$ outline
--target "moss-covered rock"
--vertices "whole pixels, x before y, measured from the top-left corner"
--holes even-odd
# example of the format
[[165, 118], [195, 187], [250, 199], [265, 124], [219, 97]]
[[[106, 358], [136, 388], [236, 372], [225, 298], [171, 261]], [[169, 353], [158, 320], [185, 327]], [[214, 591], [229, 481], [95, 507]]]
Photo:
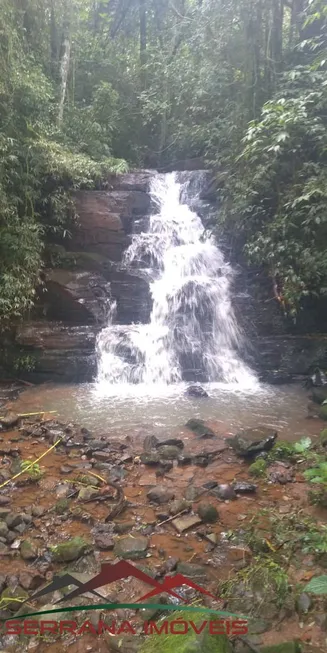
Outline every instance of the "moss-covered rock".
[[217, 521], [219, 516], [216, 507], [210, 503], [204, 502], [202, 502], [198, 507], [198, 514], [202, 521], [206, 523], [213, 523]]
[[7, 588], [3, 591], [1, 595], [1, 607], [4, 609], [8, 609], [15, 612], [20, 608], [22, 603], [29, 598], [28, 594], [22, 587], [18, 586], [14, 589]]
[[319, 411], [319, 417], [322, 419], [327, 421], [327, 404], [324, 404], [320, 406]]
[[249, 474], [255, 477], [262, 477], [266, 474], [267, 464], [265, 460], [261, 458], [260, 460], [260, 458], [250, 465], [249, 470]]
[[62, 515], [68, 512], [69, 508], [69, 503], [68, 499], [62, 498], [57, 501], [54, 507], [54, 511], [59, 515]]
[[[169, 623], [176, 621], [180, 622], [179, 631], [183, 632], [183, 636], [179, 637], [170, 633], [164, 633], [148, 636], [139, 653], [169, 653], [232, 653], [232, 646], [228, 639], [225, 635], [211, 635], [208, 626], [198, 636], [189, 624], [191, 620], [195, 625], [199, 625], [206, 621], [213, 621], [217, 618], [213, 615], [209, 618], [208, 613], [202, 612], [197, 613], [177, 612], [169, 616], [165, 621]], [[189, 626], [186, 633], [182, 630], [185, 625]], [[157, 627], [160, 628], [160, 620]]]
[[38, 546], [36, 542], [31, 540], [26, 539], [21, 543], [20, 552], [21, 557], [25, 560], [33, 560], [37, 557], [38, 553]]
[[327, 428], [320, 433], [320, 442], [322, 445], [327, 447]]
[[69, 540], [65, 542], [63, 542], [51, 547], [51, 550], [54, 560], [60, 562], [68, 562], [76, 560], [81, 556], [87, 552], [91, 550], [90, 544], [80, 537], [74, 537]]

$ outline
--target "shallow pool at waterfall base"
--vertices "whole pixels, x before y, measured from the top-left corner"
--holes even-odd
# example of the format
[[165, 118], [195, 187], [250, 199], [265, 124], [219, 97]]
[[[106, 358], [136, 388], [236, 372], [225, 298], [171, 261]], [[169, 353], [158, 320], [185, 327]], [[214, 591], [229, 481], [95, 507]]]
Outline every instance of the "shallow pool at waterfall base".
[[317, 432], [316, 420], [307, 419], [307, 394], [301, 386], [296, 384], [281, 387], [260, 385], [247, 390], [225, 384], [203, 384], [210, 398], [190, 397], [185, 394], [186, 384], [180, 384], [165, 386], [119, 385], [113, 386], [94, 383], [90, 384], [63, 385], [46, 384], [29, 388], [21, 394], [15, 405], [15, 411], [20, 412], [56, 410], [60, 419], [74, 421], [88, 428], [95, 434], [104, 432], [121, 439], [128, 435], [139, 438], [154, 434], [159, 437], [172, 437], [174, 433], [178, 434], [190, 418], [200, 418], [214, 423], [217, 433], [223, 435], [236, 432], [240, 429], [261, 425], [275, 428], [282, 439], [297, 441], [304, 435], [310, 435], [314, 437]]

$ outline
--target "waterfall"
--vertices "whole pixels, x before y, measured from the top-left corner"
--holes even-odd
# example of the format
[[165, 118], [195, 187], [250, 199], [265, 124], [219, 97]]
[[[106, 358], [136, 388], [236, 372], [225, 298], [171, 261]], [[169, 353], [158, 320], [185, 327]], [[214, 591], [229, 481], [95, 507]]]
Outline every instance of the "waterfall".
[[201, 220], [195, 209], [198, 198], [198, 189], [187, 174], [170, 173], [154, 176], [150, 190], [153, 207], [147, 230], [133, 235], [131, 244], [125, 252], [124, 265], [139, 270], [149, 279], [153, 305], [149, 324], [114, 325], [114, 305], [112, 308], [108, 325], [100, 334], [97, 342], [98, 362], [98, 381], [107, 384], [123, 384], [168, 385], [187, 380], [198, 380], [202, 382], [217, 382], [248, 387], [253, 385], [254, 377], [238, 355], [242, 344], [242, 335], [236, 321], [231, 300], [231, 286], [234, 271], [225, 259], [214, 238], [206, 233]]

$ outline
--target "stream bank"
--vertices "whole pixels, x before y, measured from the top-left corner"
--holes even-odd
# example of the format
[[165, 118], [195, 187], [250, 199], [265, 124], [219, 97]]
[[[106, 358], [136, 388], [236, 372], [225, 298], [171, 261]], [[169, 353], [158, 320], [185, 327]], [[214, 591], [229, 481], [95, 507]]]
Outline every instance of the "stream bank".
[[[18, 419], [11, 413], [1, 434], [1, 485], [20, 471], [22, 462], [36, 460], [59, 440], [59, 444], [28, 472], [0, 488], [2, 618], [12, 618], [17, 609], [17, 602], [28, 599], [23, 609], [30, 612], [52, 605], [68, 591], [58, 590], [38, 601], [31, 600], [32, 593], [53, 580], [58, 573], [70, 573], [83, 583], [96, 574], [103, 563], [128, 560], [153, 577], [160, 579], [166, 574], [182, 573], [219, 599], [201, 598], [201, 605], [249, 615], [249, 644], [236, 637], [230, 639], [234, 653], [249, 653], [254, 650], [265, 651], [264, 647], [294, 641], [293, 649], [271, 649], [271, 653], [297, 650], [295, 642], [300, 642], [305, 653], [317, 653], [326, 649], [327, 628], [325, 600], [306, 593], [304, 589], [309, 578], [326, 573], [326, 507], [311, 503], [310, 485], [305, 481], [304, 471], [325, 457], [324, 439], [319, 438], [321, 423], [316, 419], [316, 439], [308, 449], [280, 442], [274, 429], [251, 430], [231, 441], [213, 421], [203, 423], [193, 419], [178, 434], [166, 432], [165, 437], [108, 436], [106, 432], [93, 434], [87, 428], [59, 421], [51, 415]], [[133, 653], [140, 650], [139, 637], [98, 636], [91, 632], [81, 639], [71, 633], [60, 639], [32, 637], [21, 640], [11, 636], [2, 637], [2, 649], [11, 653], [20, 650], [56, 653], [68, 648], [72, 651], [119, 651]], [[99, 590], [105, 601], [132, 602], [147, 591], [146, 586], [135, 579], [112, 584]], [[132, 620], [137, 631], [145, 615], [119, 609], [116, 614], [102, 613], [102, 619]], [[184, 586], [179, 595], [191, 601], [200, 598], [195, 591]], [[95, 621], [95, 612], [75, 614], [76, 622]], [[251, 453], [252, 441], [260, 439], [262, 445]], [[78, 605], [91, 603], [87, 597], [78, 600]], [[161, 616], [155, 609], [151, 620]], [[6, 404], [12, 410], [16, 402]]]

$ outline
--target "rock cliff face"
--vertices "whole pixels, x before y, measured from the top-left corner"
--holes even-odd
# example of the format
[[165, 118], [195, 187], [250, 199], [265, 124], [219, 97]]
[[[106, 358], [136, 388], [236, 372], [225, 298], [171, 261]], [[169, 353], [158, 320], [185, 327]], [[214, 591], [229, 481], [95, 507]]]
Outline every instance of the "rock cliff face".
[[[24, 370], [23, 377], [34, 382], [49, 380], [69, 382], [92, 380], [96, 373], [96, 337], [102, 327], [106, 325], [109, 311], [115, 306], [115, 324], [120, 325], [149, 322], [152, 304], [149, 286], [141, 270], [129, 269], [123, 265], [123, 254], [130, 241], [131, 234], [141, 230], [151, 211], [149, 188], [154, 171], [139, 171], [109, 178], [107, 191], [81, 191], [74, 194], [79, 220], [70, 240], [63, 246], [53, 246], [52, 263], [44, 272], [43, 286], [38, 289], [38, 300], [31, 319], [16, 327], [15, 342], [19, 356], [33, 360], [29, 371]], [[327, 306], [315, 303], [302, 312], [296, 325], [284, 317], [278, 304], [274, 299], [268, 282], [255, 270], [249, 270], [239, 256], [229, 246], [225, 254], [236, 268], [234, 295], [234, 306], [239, 321], [247, 335], [248, 345], [243, 354], [245, 359], [260, 372], [267, 373], [281, 369], [285, 374], [304, 375], [315, 365], [327, 366], [327, 335], [321, 335], [325, 330], [325, 318]], [[214, 201], [209, 178], [208, 188], [201, 193], [207, 202]]]

